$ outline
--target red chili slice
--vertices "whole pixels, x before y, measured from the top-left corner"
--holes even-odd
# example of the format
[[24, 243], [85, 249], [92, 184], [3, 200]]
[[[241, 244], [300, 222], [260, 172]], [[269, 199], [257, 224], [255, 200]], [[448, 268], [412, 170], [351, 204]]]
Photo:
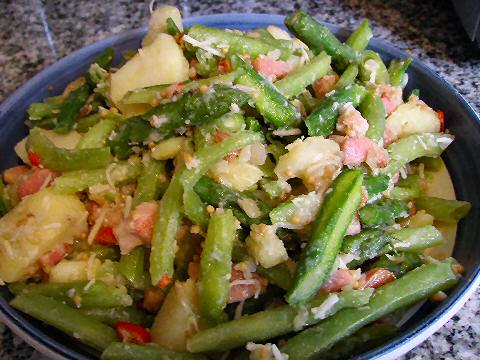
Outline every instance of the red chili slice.
[[31, 151], [28, 152], [28, 157], [30, 162], [32, 165], [33, 166], [39, 166], [41, 164], [41, 160], [38, 154], [35, 153]]
[[445, 115], [444, 117], [444, 112], [442, 110], [438, 110], [437, 113], [438, 116], [440, 121], [440, 132], [443, 132], [445, 129], [444, 119]]
[[151, 336], [148, 330], [136, 324], [127, 322], [119, 321], [116, 328], [117, 334], [123, 342], [127, 342], [137, 344], [143, 344], [151, 342]]
[[117, 245], [117, 240], [113, 232], [113, 231], [112, 227], [102, 227], [99, 231], [95, 238], [96, 242], [97, 242], [103, 245]]
[[164, 276], [163, 276], [157, 285], [160, 289], [164, 289], [165, 288], [171, 284], [173, 280], [171, 276], [166, 275]]

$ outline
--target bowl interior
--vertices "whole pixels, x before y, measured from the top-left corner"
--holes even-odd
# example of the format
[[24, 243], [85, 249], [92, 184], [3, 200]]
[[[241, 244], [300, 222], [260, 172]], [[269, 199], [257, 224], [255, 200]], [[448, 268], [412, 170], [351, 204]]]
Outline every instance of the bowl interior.
[[[447, 128], [456, 136], [456, 140], [448, 149], [443, 156], [452, 177], [456, 193], [458, 199], [467, 200], [472, 203], [472, 211], [461, 223], [458, 230], [454, 256], [465, 266], [465, 274], [447, 299], [438, 306], [434, 307], [427, 303], [406, 323], [402, 326], [401, 333], [393, 340], [357, 358], [361, 359], [369, 359], [381, 357], [391, 357], [394, 351], [397, 357], [401, 348], [405, 351], [409, 349], [408, 343], [415, 344], [422, 340], [427, 332], [431, 332], [448, 319], [441, 319], [452, 315], [459, 302], [464, 301], [478, 280], [480, 247], [478, 226], [480, 195], [476, 182], [480, 177], [480, 159], [476, 154], [477, 141], [480, 137], [480, 120], [473, 110], [456, 91], [436, 74], [416, 59], [409, 68], [409, 82], [405, 93], [415, 88], [419, 89], [423, 100], [435, 109], [442, 109], [445, 114]], [[68, 83], [84, 73], [87, 67], [103, 49], [112, 45], [116, 51], [116, 61], [120, 62], [120, 54], [125, 51], [138, 48], [146, 29], [139, 29], [104, 40], [73, 53], [39, 74], [18, 90], [0, 106], [0, 152], [1, 156], [0, 171], [15, 165], [19, 162], [13, 151], [14, 145], [28, 133], [23, 121], [29, 104], [41, 100], [46, 97], [61, 93]], [[72, 340], [62, 333], [8, 307], [11, 295], [5, 287], [0, 287], [0, 308], [4, 320], [25, 338], [38, 347], [47, 348], [66, 358], [87, 359], [92, 355], [92, 351]], [[220, 28], [234, 28], [242, 30], [264, 27], [273, 24], [283, 27], [283, 17], [274, 15], [242, 15], [230, 14], [195, 17], [185, 20], [187, 26], [197, 23]], [[369, 48], [380, 53], [384, 61], [408, 55], [380, 40], [372, 39]], [[347, 37], [349, 32], [327, 24], [341, 39]]]

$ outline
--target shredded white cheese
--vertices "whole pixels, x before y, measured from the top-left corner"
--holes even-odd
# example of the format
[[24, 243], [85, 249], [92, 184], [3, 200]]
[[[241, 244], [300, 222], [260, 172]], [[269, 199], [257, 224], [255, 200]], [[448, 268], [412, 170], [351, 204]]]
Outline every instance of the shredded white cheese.
[[90, 231], [90, 232], [87, 238], [87, 243], [91, 245], [96, 237], [99, 231], [102, 226], [106, 216], [106, 210], [104, 207], [102, 210], [101, 208], [99, 215]]
[[132, 198], [129, 194], [125, 199], [125, 206], [123, 210], [123, 215], [124, 219], [127, 219], [130, 214], [132, 207]]
[[274, 135], [282, 137], [289, 136], [299, 135], [302, 133], [301, 129], [297, 128], [294, 128], [290, 129], [279, 129], [275, 130], [272, 132], [273, 134]]
[[52, 175], [49, 173], [47, 177], [46, 177], [39, 190], [40, 191], [46, 188], [50, 183], [52, 179]]
[[234, 320], [237, 320], [241, 318], [242, 316], [243, 309], [245, 301], [246, 300], [241, 300], [235, 309], [234, 318]]
[[196, 157], [192, 157], [190, 161], [186, 162], [185, 165], [188, 170], [191, 170], [198, 167], [200, 164], [200, 159], [199, 161]]
[[106, 171], [106, 175], [107, 183], [113, 188], [115, 188], [115, 184], [112, 179], [111, 177], [111, 173], [114, 168], [115, 168], [116, 164], [115, 163], [111, 163], [113, 164], [108, 165], [105, 171]]
[[320, 306], [312, 308], [310, 311], [316, 320], [321, 320], [327, 317], [329, 314], [334, 305], [339, 301], [339, 296], [335, 293], [331, 293]]
[[186, 34], [182, 37], [183, 41], [184, 41], [192, 45], [202, 49], [209, 53], [216, 56], [223, 57], [225, 56], [223, 52], [217, 49], [213, 48], [209, 42], [202, 42], [195, 39]]
[[166, 116], [162, 116], [152, 115], [149, 119], [149, 123], [155, 128], [159, 128], [164, 124], [168, 122], [168, 118]]
[[261, 217], [262, 213], [258, 207], [257, 203], [252, 199], [246, 198], [242, 198], [237, 200], [237, 202], [241, 209], [251, 218], [256, 218]]
[[87, 262], [87, 279], [91, 280], [94, 279], [95, 275], [95, 271], [94, 267], [95, 263], [96, 255], [95, 253], [92, 253], [89, 258]]
[[85, 286], [83, 289], [84, 292], [86, 292], [91, 288], [89, 287], [93, 286], [96, 281], [95, 277], [94, 279], [93, 277]]

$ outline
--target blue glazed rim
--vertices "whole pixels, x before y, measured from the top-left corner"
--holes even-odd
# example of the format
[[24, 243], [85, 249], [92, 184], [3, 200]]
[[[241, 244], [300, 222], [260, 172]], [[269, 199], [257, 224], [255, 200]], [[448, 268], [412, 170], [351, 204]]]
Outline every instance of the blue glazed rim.
[[[459, 310], [480, 284], [480, 263], [477, 263], [467, 276], [463, 278], [463, 286], [458, 285], [446, 300], [438, 306], [418, 324], [413, 326], [404, 334], [400, 335], [389, 342], [357, 357], [362, 360], [371, 359], [393, 359], [403, 354], [419, 344], [441, 327], [445, 323]], [[12, 124], [5, 120], [12, 114], [21, 112], [25, 113], [28, 104], [22, 104], [20, 100], [24, 100], [27, 95], [31, 94], [32, 89], [46, 89], [52, 80], [61, 76], [68, 77], [68, 71], [70, 64], [89, 64], [104, 48], [126, 43], [138, 43], [146, 29], [142, 28], [123, 33], [95, 43], [74, 52], [44, 70], [31, 79], [16, 91], [0, 105], [0, 132], [7, 131]], [[0, 320], [12, 329], [18, 335], [41, 352], [52, 358], [87, 359], [91, 358], [86, 350], [83, 354], [63, 344], [40, 330], [36, 325], [31, 323], [23, 314], [11, 308], [5, 298], [0, 297]], [[218, 15], [196, 16], [185, 20], [186, 27], [198, 23], [214, 27], [229, 27], [243, 29], [247, 29], [266, 26], [271, 24], [283, 27], [284, 16], [259, 14], [216, 14]], [[421, 72], [432, 81], [432, 86], [442, 87], [451, 97], [450, 101], [459, 104], [467, 117], [480, 126], [480, 119], [473, 109], [453, 87], [418, 59], [414, 59], [411, 68]], [[392, 57], [408, 57], [406, 53], [381, 40], [372, 39], [370, 48]], [[345, 38], [350, 32], [331, 24], [325, 23], [341, 38]], [[30, 102], [38, 100], [48, 95], [45, 90], [36, 95]]]

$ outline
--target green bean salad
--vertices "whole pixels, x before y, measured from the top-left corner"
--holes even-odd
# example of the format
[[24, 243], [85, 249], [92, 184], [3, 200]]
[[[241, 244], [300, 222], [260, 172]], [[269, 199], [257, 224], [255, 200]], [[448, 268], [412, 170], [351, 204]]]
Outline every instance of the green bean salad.
[[[102, 359], [344, 359], [383, 343], [395, 335], [410, 306], [425, 300], [442, 301], [464, 269], [444, 250], [453, 244], [456, 223], [469, 212], [470, 203], [456, 200], [441, 154], [455, 139], [444, 127], [444, 114], [420, 100], [418, 89], [406, 95], [407, 71], [412, 59], [393, 59], [387, 66], [378, 53], [366, 48], [373, 33], [367, 19], [342, 43], [328, 28], [301, 10], [285, 17], [287, 31], [275, 26], [247, 31], [193, 26], [184, 30], [178, 8], [163, 5], [152, 13], [149, 29], [138, 51], [119, 54], [107, 48], [80, 78], [70, 83], [61, 94], [30, 105], [26, 122], [30, 134], [14, 147], [23, 164], [4, 171], [0, 187], [0, 281], [15, 295], [10, 305], [95, 349]], [[436, 180], [446, 178], [440, 187], [451, 193], [433, 191]], [[115, 68], [111, 66], [114, 55], [122, 58]]]

